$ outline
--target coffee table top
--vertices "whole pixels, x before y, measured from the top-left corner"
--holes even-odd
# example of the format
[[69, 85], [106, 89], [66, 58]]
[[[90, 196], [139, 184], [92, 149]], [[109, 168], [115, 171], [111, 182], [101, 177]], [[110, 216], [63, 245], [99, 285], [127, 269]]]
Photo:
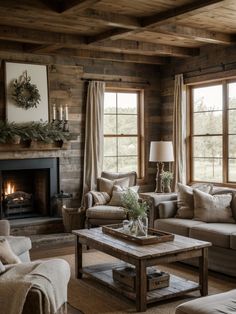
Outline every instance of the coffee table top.
[[173, 241], [155, 244], [147, 245], [141, 245], [122, 239], [109, 235], [103, 233], [101, 228], [93, 228], [91, 229], [74, 230], [73, 233], [80, 238], [84, 239], [92, 245], [93, 243], [97, 246], [102, 246], [107, 249], [119, 251], [123, 253], [138, 259], [146, 259], [156, 257], [165, 256], [169, 254], [191, 251], [200, 249], [211, 246], [211, 243], [209, 242], [199, 240], [182, 236], [176, 235]]

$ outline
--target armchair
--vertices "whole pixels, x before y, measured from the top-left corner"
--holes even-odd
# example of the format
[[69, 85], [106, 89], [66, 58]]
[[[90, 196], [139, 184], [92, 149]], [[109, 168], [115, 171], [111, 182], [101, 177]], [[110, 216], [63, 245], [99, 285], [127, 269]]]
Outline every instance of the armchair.
[[[95, 205], [94, 201], [94, 197], [90, 190], [85, 196], [84, 202], [86, 213], [86, 222], [88, 228], [93, 225], [102, 225], [119, 223], [126, 219], [126, 214], [123, 208], [119, 206], [115, 206], [107, 204], [103, 205]], [[101, 178], [106, 179], [109, 183], [109, 180], [113, 182], [112, 184], [119, 184], [119, 180], [122, 179], [127, 178], [127, 186], [136, 186], [137, 176], [136, 172], [132, 171], [133, 172], [120, 173], [102, 172], [101, 177], [97, 181], [97, 191], [104, 192], [103, 187], [101, 183]]]

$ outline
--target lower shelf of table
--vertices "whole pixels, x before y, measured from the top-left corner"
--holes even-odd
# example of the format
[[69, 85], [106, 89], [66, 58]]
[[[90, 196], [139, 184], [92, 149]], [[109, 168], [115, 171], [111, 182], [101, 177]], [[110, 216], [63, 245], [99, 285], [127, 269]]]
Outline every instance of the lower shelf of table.
[[[150, 303], [176, 297], [192, 291], [199, 290], [200, 288], [199, 284], [195, 282], [187, 280], [183, 278], [170, 274], [170, 283], [168, 287], [154, 290], [147, 292], [147, 303]], [[101, 264], [93, 266], [82, 268], [81, 272], [93, 278], [99, 282], [123, 295], [128, 298], [132, 300], [136, 300], [136, 293], [124, 289], [125, 286], [113, 281], [112, 272], [112, 268], [116, 267], [120, 267], [123, 263], [110, 263], [108, 264]]]

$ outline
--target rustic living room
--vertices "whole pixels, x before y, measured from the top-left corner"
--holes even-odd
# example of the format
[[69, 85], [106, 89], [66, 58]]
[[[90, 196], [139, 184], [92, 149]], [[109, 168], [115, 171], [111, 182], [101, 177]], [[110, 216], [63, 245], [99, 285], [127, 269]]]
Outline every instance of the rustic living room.
[[121, 0], [117, 2], [108, 0], [0, 0], [0, 291], [0, 314], [123, 314], [127, 313], [168, 314], [236, 314], [236, 20], [236, 0]]

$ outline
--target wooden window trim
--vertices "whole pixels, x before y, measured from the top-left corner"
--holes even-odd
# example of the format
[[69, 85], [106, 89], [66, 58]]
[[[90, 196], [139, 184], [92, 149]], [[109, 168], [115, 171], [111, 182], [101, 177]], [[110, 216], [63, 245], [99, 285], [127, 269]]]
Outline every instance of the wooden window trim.
[[[113, 137], [117, 138], [122, 137], [137, 137], [138, 141], [138, 162], [137, 166], [138, 170], [137, 172], [138, 178], [138, 183], [140, 183], [144, 180], [145, 176], [145, 146], [144, 137], [145, 139], [144, 132], [144, 91], [143, 89], [133, 88], [111, 87], [106, 87], [105, 92], [124, 93], [137, 93], [138, 97], [137, 120], [138, 118], [137, 125], [137, 134], [122, 134], [124, 135], [116, 134], [108, 134], [103, 136], [106, 137]], [[113, 114], [117, 117], [118, 117], [118, 114]]]

